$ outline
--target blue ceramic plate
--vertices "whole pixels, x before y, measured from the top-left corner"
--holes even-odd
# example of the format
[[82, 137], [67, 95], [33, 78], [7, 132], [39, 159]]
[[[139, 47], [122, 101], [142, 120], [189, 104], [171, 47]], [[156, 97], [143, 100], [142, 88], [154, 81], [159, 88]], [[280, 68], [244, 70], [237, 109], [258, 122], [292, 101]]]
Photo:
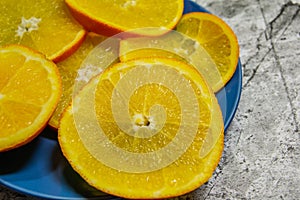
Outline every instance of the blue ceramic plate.
[[[0, 154], [0, 184], [18, 192], [38, 197], [49, 199], [80, 199], [84, 198], [91, 199], [117, 199], [117, 197], [113, 197], [96, 190], [89, 186], [71, 167], [63, 156], [56, 139], [56, 133], [47, 128], [41, 135], [29, 144], [14, 150]], [[223, 112], [224, 121], [226, 130], [233, 118], [239, 103], [242, 81], [242, 73], [241, 64], [239, 63], [236, 71], [233, 77], [223, 90], [218, 93], [217, 96]], [[184, 12], [186, 13], [195, 11], [208, 12], [204, 8], [193, 2], [186, 0]]]

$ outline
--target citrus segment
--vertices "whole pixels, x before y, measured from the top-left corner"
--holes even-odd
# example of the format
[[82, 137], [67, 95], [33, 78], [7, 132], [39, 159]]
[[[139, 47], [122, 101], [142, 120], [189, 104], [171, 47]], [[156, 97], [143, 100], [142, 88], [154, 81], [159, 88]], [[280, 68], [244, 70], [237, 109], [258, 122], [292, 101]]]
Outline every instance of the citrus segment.
[[[181, 16], [183, 11], [183, 0], [167, 0], [163, 1], [153, 0], [115, 0], [117, 1], [103, 0], [83, 1], [77, 0], [65, 0], [73, 15], [87, 30], [108, 36], [111, 36], [124, 31], [146, 27], [153, 27], [160, 28], [165, 30], [159, 33], [160, 34], [174, 28]], [[141, 34], [145, 35], [158, 34], [155, 32], [151, 33], [147, 32], [137, 32], [134, 34]]]
[[176, 59], [182, 61], [195, 67], [204, 77], [208, 83], [212, 88], [215, 93], [220, 89], [220, 85], [224, 85], [223, 80], [219, 71], [214, 61], [206, 50], [197, 40], [176, 31], [171, 31], [163, 36], [155, 37], [143, 37], [127, 38], [120, 41], [120, 52], [119, 54], [121, 62], [125, 62], [131, 60], [144, 58], [151, 57], [163, 57]]
[[1, 27], [0, 38], [0, 46], [11, 44], [20, 44], [37, 50], [46, 55], [47, 58], [55, 61], [59, 61], [64, 59], [74, 52], [79, 47], [85, 36], [85, 30], [71, 17], [63, 0], [45, 1], [47, 0], [37, 1], [31, 0], [27, 1], [21, 0], [22, 1], [11, 0], [9, 1], [0, 1], [0, 13], [6, 13], [0, 16], [0, 23]]
[[3, 151], [15, 148], [28, 142], [38, 135], [46, 125], [58, 102], [61, 92], [61, 86], [60, 77], [56, 65], [52, 62], [48, 60], [41, 54], [21, 46], [13, 45], [0, 48], [0, 104], [0, 151]]
[[83, 61], [92, 49], [93, 49], [104, 40], [106, 39], [106, 37], [90, 32], [87, 36], [79, 49], [69, 57], [65, 60], [57, 63], [62, 79], [62, 95], [56, 109], [51, 118], [49, 122], [49, 125], [54, 128], [58, 128], [59, 122], [61, 115], [64, 110], [68, 105], [72, 99], [72, 96], [75, 82], [78, 75], [78, 70], [80, 69], [82, 61]]
[[[221, 112], [215, 96], [203, 78], [194, 68], [181, 62], [164, 58], [149, 58], [115, 64], [93, 79], [80, 91], [71, 104], [66, 110], [62, 118], [58, 133], [59, 143], [64, 154], [74, 169], [90, 184], [96, 188], [108, 193], [122, 197], [139, 199], [144, 198], [164, 198], [181, 195], [195, 189], [208, 180], [217, 166], [223, 150], [223, 122]], [[206, 142], [206, 138], [213, 138], [213, 141]]]
[[198, 12], [194, 12], [183, 15], [176, 27], [176, 30], [191, 37], [196, 39], [204, 47], [216, 64], [221, 75], [223, 80], [217, 87], [219, 89], [223, 87], [231, 78], [235, 72], [238, 61], [239, 55], [239, 48], [238, 41], [236, 36], [232, 30], [223, 20], [216, 16], [208, 13]]

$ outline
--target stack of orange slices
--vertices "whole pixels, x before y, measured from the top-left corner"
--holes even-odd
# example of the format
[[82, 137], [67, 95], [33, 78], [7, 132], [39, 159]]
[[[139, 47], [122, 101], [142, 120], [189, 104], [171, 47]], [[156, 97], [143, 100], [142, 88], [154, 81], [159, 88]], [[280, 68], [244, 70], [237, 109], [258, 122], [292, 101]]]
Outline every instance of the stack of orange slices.
[[[184, 0], [167, 0], [162, 2], [157, 0], [92, 0], [88, 1], [72, 0], [37, 1], [31, 0], [11, 1], [0, 1], [0, 11], [5, 14], [0, 16], [1, 33], [0, 40], [0, 152], [11, 150], [27, 143], [39, 135], [48, 124], [58, 131], [58, 139], [62, 152], [73, 168], [92, 186], [107, 193], [126, 198], [140, 199], [163, 198], [178, 196], [189, 192], [199, 187], [211, 177], [221, 157], [223, 149], [224, 129], [222, 114], [215, 93], [225, 86], [232, 76], [236, 69], [239, 53], [237, 38], [229, 26], [218, 17], [208, 13], [196, 12], [183, 15]], [[99, 66], [106, 58], [106, 53], [112, 49], [106, 46], [105, 51], [96, 51], [105, 39], [116, 34], [118, 52], [112, 52], [116, 59], [107, 66]], [[74, 89], [85, 66], [91, 59], [94, 61], [89, 66], [93, 73], [88, 76], [80, 89]]]

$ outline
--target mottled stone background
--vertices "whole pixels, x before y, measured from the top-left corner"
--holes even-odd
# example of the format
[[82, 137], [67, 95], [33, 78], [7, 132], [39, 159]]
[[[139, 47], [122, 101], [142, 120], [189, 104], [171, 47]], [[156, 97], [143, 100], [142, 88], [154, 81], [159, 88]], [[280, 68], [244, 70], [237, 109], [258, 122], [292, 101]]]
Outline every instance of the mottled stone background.
[[[240, 45], [240, 54], [243, 70], [243, 90], [240, 104], [235, 117], [225, 137], [225, 150], [219, 165], [210, 181], [197, 190], [177, 199], [259, 199], [300, 199], [300, 135], [299, 131], [300, 111], [300, 58], [300, 0], [294, 0], [201, 0], [197, 0], [198, 3], [225, 20], [232, 28], [238, 37]], [[35, 199], [11, 191], [0, 186], [0, 200], [20, 199], [30, 200]]]

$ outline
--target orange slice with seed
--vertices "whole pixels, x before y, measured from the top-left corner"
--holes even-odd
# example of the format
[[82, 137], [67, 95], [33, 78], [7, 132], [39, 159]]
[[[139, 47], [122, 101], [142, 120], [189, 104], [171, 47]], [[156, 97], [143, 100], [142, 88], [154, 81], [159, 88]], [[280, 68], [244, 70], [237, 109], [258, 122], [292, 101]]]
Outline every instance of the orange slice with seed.
[[210, 178], [220, 159], [223, 149], [224, 129], [221, 111], [214, 94], [204, 79], [197, 70], [183, 62], [164, 58], [148, 58], [116, 64], [103, 71], [100, 75], [91, 80], [77, 95], [70, 106], [64, 112], [58, 132], [59, 143], [63, 153], [72, 166], [89, 184], [102, 191], [121, 197], [139, 199], [164, 198], [178, 196], [196, 189]]
[[78, 49], [84, 38], [86, 32], [73, 18], [69, 12], [63, 0], [43, 1], [34, 1], [36, 0], [23, 1], [9, 0], [9, 1], [0, 1], [0, 13], [5, 13], [0, 16], [1, 33], [0, 31], [0, 46], [11, 44], [17, 44], [29, 47], [38, 51], [46, 55], [47, 58], [56, 62], [64, 59], [73, 53], [77, 49]]

